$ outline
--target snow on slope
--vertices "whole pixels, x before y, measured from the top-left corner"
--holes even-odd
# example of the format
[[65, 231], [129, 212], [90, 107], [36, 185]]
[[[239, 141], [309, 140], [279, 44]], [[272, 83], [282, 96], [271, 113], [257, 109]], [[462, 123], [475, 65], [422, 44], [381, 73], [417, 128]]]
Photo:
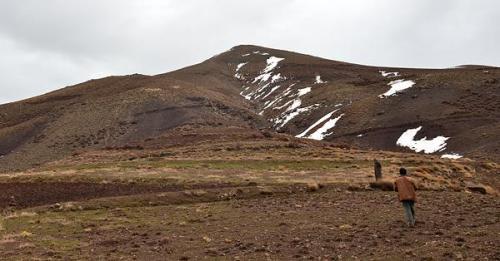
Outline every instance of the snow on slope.
[[264, 110], [268, 109], [269, 108], [276, 103], [280, 102], [283, 98], [289, 95], [292, 91], [291, 86], [292, 88], [295, 84], [296, 83], [292, 84], [284, 91], [273, 100], [269, 102], [265, 102], [267, 103], [263, 109]]
[[391, 82], [387, 84], [391, 86], [390, 90], [389, 90], [383, 94], [379, 95], [380, 98], [383, 98], [395, 95], [400, 92], [411, 87], [415, 84], [415, 82], [411, 80], [407, 80], [402, 79], [398, 80], [392, 81]]
[[282, 86], [280, 85], [276, 85], [278, 86], [273, 87], [269, 92], [262, 97], [262, 99], [265, 99], [266, 98], [275, 91]]
[[[274, 74], [271, 78], [271, 81], [263, 85], [256, 90], [252, 95], [252, 99], [260, 99], [258, 98], [264, 99], [269, 94], [279, 87], [280, 85], [274, 87], [271, 86], [275, 83], [286, 80], [286, 78], [281, 76], [281, 74], [279, 73], [275, 75]], [[267, 91], [269, 87], [272, 87], [271, 91], [267, 93], [268, 94], [264, 97], [261, 97], [266, 94], [266, 90]]]
[[[276, 92], [281, 88], [287, 79], [280, 74], [273, 72], [285, 58], [272, 56], [268, 53], [255, 51], [241, 56], [248, 56], [254, 54], [270, 56], [266, 59], [266, 65], [254, 79], [245, 82], [250, 83], [257, 84], [254, 89], [250, 86], [242, 86], [243, 90], [240, 94], [249, 100], [260, 100], [264, 102], [264, 108], [258, 113], [262, 116], [267, 109], [279, 110], [279, 116], [270, 120], [273, 122], [276, 129], [282, 128], [288, 123], [301, 114], [309, 112], [320, 107], [319, 103], [303, 107], [302, 101], [300, 97], [312, 92], [312, 87], [307, 87], [294, 90], [291, 88], [298, 83], [291, 84], [286, 89]], [[415, 137], [422, 128], [421, 126], [417, 128], [407, 130], [397, 139], [396, 145], [409, 148], [416, 152], [433, 153], [445, 150], [447, 145], [446, 142], [450, 137], [438, 136], [432, 139], [423, 138], [415, 141]], [[330, 118], [339, 110], [337, 109], [320, 118], [305, 130], [296, 136], [298, 138], [306, 138], [318, 140], [322, 140], [327, 136], [331, 134], [330, 130], [335, 127], [337, 123], [345, 114], [342, 114], [335, 118]], [[383, 98], [392, 96], [414, 86], [416, 84], [413, 80], [398, 79], [389, 82], [390, 89], [378, 97]], [[235, 77], [241, 80], [245, 80], [239, 71], [250, 62], [242, 62], [237, 65]], [[399, 77], [401, 73], [397, 72], [378, 71], [382, 76], [388, 78]], [[457, 159], [463, 157], [455, 153], [450, 153], [441, 155], [442, 158]], [[321, 75], [316, 74], [314, 78], [314, 84], [327, 83], [321, 79]], [[356, 137], [362, 137], [365, 135], [361, 134]]]
[[450, 153], [448, 154], [444, 154], [440, 157], [442, 158], [451, 159], [459, 159], [463, 157], [463, 156], [456, 153]]
[[254, 78], [254, 81], [251, 83], [255, 83], [257, 82], [261, 83], [265, 82], [269, 80], [270, 77], [271, 79], [272, 74], [270, 73], [264, 73]]
[[265, 56], [270, 54], [266, 52], [257, 51], [254, 51], [253, 54], [259, 54]]
[[277, 127], [279, 128], [283, 127], [285, 125], [291, 120], [297, 116], [302, 113], [308, 112], [319, 107], [319, 104], [315, 104], [302, 108], [298, 108], [299, 105], [300, 107], [300, 100], [298, 100], [298, 105], [296, 99], [290, 108], [294, 107], [292, 108], [294, 109], [287, 109], [287, 112], [282, 119], [278, 119], [276, 122], [277, 124], [281, 124]]
[[399, 72], [393, 72], [379, 71], [383, 77], [395, 77], [399, 76]]
[[305, 87], [307, 88], [298, 89], [298, 97], [302, 96], [310, 92], [311, 92], [312, 88], [310, 87]]
[[239, 70], [249, 62], [244, 62], [246, 63], [241, 63], [237, 65], [237, 67], [235, 71], [235, 75], [234, 76], [238, 79], [242, 80], [244, 79], [243, 75], [239, 73]]
[[410, 148], [416, 152], [420, 152], [422, 151], [427, 154], [442, 151], [446, 149], [446, 142], [450, 137], [438, 136], [432, 139], [428, 139], [425, 137], [419, 140], [414, 139], [416, 135], [422, 128], [422, 126], [414, 129], [409, 129], [402, 134], [399, 138], [396, 143], [399, 146]]
[[284, 58], [280, 58], [273, 56], [272, 56], [268, 58], [266, 62], [267, 62], [267, 66], [266, 67], [263, 71], [263, 73], [267, 73], [275, 69], [279, 62], [283, 60], [284, 60]]
[[[302, 100], [299, 98], [313, 91], [311, 87], [300, 88], [295, 91], [290, 88], [297, 83], [294, 83], [277, 95], [276, 91], [280, 89], [286, 79], [279, 73], [274, 72], [284, 58], [273, 56], [269, 56], [266, 60], [266, 67], [252, 80], [245, 82], [258, 85], [253, 87], [247, 86], [242, 86], [243, 90], [239, 93], [247, 100], [265, 100], [273, 94], [276, 94], [264, 103], [264, 108], [258, 113], [263, 116], [267, 109], [280, 110], [280, 115], [271, 120], [277, 129], [284, 127], [288, 123], [300, 114], [308, 112], [319, 107], [319, 104], [313, 104], [302, 108]], [[326, 131], [336, 123], [332, 120], [325, 122], [329, 117], [319, 122], [316, 125], [324, 123], [324, 129], [317, 133], [312, 136], [317, 139], [324, 136]], [[235, 77], [240, 80], [245, 80], [240, 71], [248, 62], [241, 62], [236, 67]], [[326, 82], [322, 80], [320, 75], [316, 74], [314, 84], [321, 84]], [[268, 55], [270, 54], [257, 51], [241, 55], [245, 57], [253, 54]], [[314, 128], [314, 127], [303, 133], [305, 135]]]
[[[281, 128], [285, 125], [291, 120], [297, 116], [301, 113], [306, 112], [310, 110], [318, 107], [318, 105], [313, 105], [303, 108], [298, 108], [301, 106], [302, 102], [300, 98], [302, 96], [307, 94], [311, 91], [311, 87], [305, 87], [307, 88], [298, 89], [295, 99], [287, 102], [285, 105], [290, 104], [291, 102], [291, 104], [278, 118], [274, 119], [274, 123], [279, 127], [277, 128]], [[284, 106], [280, 106], [281, 108]]]
[[[286, 78], [279, 73], [273, 75], [273, 71], [277, 66], [280, 61], [284, 60], [284, 58], [274, 57], [276, 56], [270, 56], [266, 61], [266, 66], [261, 72], [261, 74], [257, 76], [253, 79], [252, 84], [256, 83], [260, 86], [256, 89], [258, 90], [248, 92], [251, 88], [243, 86], [242, 88], [246, 88], [239, 94], [248, 100], [259, 99], [263, 99], [267, 97], [281, 86], [279, 85], [274, 86], [275, 83], [286, 80]], [[244, 62], [237, 65], [235, 77], [240, 80], [244, 80], [244, 77], [239, 73], [240, 69], [249, 62]], [[267, 53], [262, 53], [259, 51], [254, 51], [253, 54], [270, 55]], [[241, 56], [246, 56], [251, 55], [250, 53]]]
[[313, 129], [323, 122], [330, 118], [338, 109], [327, 114], [321, 118], [304, 131], [300, 134], [295, 136], [298, 138], [302, 138]]
[[243, 62], [245, 63], [241, 63], [237, 65], [236, 72], [237, 72], [245, 65], [249, 63], [247, 62]]
[[329, 130], [334, 127], [340, 118], [344, 116], [344, 114], [341, 114], [341, 115], [333, 119], [331, 119], [324, 123], [324, 125], [316, 130], [316, 131], [307, 137], [307, 138], [317, 140], [323, 140], [325, 136], [327, 136], [331, 134], [332, 133], [328, 133]]
[[315, 84], [320, 84], [325, 83], [322, 79], [321, 81], [321, 76], [319, 75], [318, 74], [315, 78]]

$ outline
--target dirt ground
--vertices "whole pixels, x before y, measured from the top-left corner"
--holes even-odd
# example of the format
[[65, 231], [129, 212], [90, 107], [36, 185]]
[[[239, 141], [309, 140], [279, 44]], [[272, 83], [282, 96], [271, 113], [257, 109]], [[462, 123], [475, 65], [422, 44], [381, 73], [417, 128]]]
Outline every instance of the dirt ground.
[[[228, 150], [214, 158], [201, 148], [204, 157], [198, 157], [195, 150], [188, 150], [189, 154], [176, 152], [176, 158], [153, 155], [145, 151], [139, 154], [107, 152], [108, 159], [85, 156], [86, 161], [77, 158], [59, 162], [28, 171], [0, 175], [0, 259], [7, 260], [312, 260], [500, 260], [500, 204], [498, 195], [474, 193], [466, 184], [473, 182], [490, 185], [492, 189], [498, 189], [497, 165], [468, 160], [448, 161], [415, 155], [381, 154], [324, 149], [320, 152], [294, 148], [294, 153], [268, 150], [263, 154], [241, 150]], [[406, 227], [402, 208], [394, 192], [375, 190], [368, 185], [372, 179], [374, 157], [381, 159], [389, 184], [400, 166], [405, 166], [421, 188], [416, 206], [417, 223], [415, 228]]]
[[[228, 193], [216, 192], [218, 196], [212, 197], [210, 190], [196, 190], [181, 195], [195, 195], [191, 202], [180, 200], [156, 202], [144, 196], [113, 198], [81, 204], [77, 202], [69, 204], [44, 207], [13, 212], [2, 220], [0, 248], [3, 258], [8, 260], [31, 259], [56, 259], [75, 260], [79, 259], [120, 260], [288, 260], [297, 259], [320, 260], [453, 260], [498, 260], [500, 256], [500, 203], [497, 197], [463, 192], [443, 192], [421, 191], [416, 208], [417, 223], [415, 228], [407, 228], [404, 222], [403, 212], [394, 192], [370, 191], [351, 191], [338, 188], [325, 187], [315, 192], [300, 190], [277, 193], [260, 189], [261, 193], [249, 197], [231, 198]], [[244, 187], [239, 193], [246, 194]], [[177, 196], [172, 194], [170, 200]]]

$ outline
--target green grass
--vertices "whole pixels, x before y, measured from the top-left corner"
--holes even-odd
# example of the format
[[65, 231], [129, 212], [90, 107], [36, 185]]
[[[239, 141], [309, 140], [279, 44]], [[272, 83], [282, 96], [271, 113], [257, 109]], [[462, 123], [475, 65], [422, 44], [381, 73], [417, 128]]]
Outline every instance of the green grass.
[[337, 160], [143, 160], [139, 161], [92, 164], [71, 165], [55, 166], [44, 170], [92, 170], [108, 168], [117, 168], [125, 170], [129, 169], [150, 168], [194, 169], [238, 170], [274, 171], [283, 170], [299, 171], [312, 170], [323, 170], [343, 168], [349, 168], [355, 166], [367, 166], [372, 163], [368, 161], [361, 161], [347, 160], [343, 161]]

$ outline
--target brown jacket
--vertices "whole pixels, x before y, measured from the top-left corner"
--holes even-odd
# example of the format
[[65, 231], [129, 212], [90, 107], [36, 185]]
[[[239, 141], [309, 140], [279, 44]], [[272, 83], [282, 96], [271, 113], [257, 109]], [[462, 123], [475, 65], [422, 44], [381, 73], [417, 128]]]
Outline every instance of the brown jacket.
[[397, 191], [399, 196], [399, 200], [401, 201], [406, 200], [411, 200], [416, 201], [416, 192], [415, 194], [416, 187], [413, 181], [412, 181], [408, 178], [404, 176], [400, 176], [402, 177], [397, 178], [395, 182], [395, 191]]

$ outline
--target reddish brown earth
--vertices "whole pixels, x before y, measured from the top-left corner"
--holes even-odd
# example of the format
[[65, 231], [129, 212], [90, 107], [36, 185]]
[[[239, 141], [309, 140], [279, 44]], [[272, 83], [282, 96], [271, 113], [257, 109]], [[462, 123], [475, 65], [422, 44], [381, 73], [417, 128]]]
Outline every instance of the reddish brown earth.
[[[104, 259], [109, 260], [292, 260], [296, 259], [337, 260], [494, 260], [500, 258], [498, 237], [500, 212], [498, 195], [484, 194], [468, 185], [473, 182], [487, 193], [498, 191], [498, 164], [462, 159], [454, 161], [416, 154], [341, 149], [307, 140], [294, 143], [273, 134], [270, 138], [253, 141], [234, 143], [222, 140], [155, 150], [126, 149], [86, 152], [26, 172], [10, 173], [0, 177], [0, 255], [7, 260], [31, 259], [56, 260]], [[407, 228], [404, 222], [403, 211], [394, 192], [374, 190], [368, 185], [373, 179], [373, 157], [382, 162], [385, 179], [390, 185], [400, 166], [405, 166], [419, 188], [416, 208], [418, 221], [415, 228]]]
[[[235, 128], [251, 132], [261, 128], [297, 135], [333, 109], [340, 109], [331, 118], [344, 114], [325, 139], [339, 146], [409, 152], [409, 149], [396, 146], [396, 140], [405, 130], [423, 126], [415, 138], [443, 136], [449, 137], [446, 149], [438, 154], [455, 152], [471, 158], [498, 160], [499, 151], [498, 134], [500, 113], [500, 68], [474, 65], [451, 69], [418, 69], [373, 67], [328, 60], [301, 54], [256, 46], [238, 46], [201, 63], [169, 73], [152, 76], [139, 75], [115, 76], [89, 81], [19, 102], [0, 105], [0, 170], [7, 171], [24, 169], [69, 156], [76, 151], [118, 147], [142, 146], [166, 147], [181, 143], [167, 137], [185, 135], [192, 135], [184, 141], [203, 139], [205, 128], [219, 127], [217, 135], [231, 135]], [[382, 99], [377, 97], [389, 89], [388, 82], [398, 79], [413, 80], [416, 85], [395, 96]], [[286, 77], [275, 82], [251, 83], [261, 74], [271, 56], [283, 58], [270, 73], [274, 76]], [[307, 112], [301, 112], [282, 127], [272, 122], [313, 104], [318, 105]], [[287, 108], [296, 97], [298, 90], [311, 87], [311, 92], [301, 96], [301, 106], [287, 112]], [[241, 96], [260, 88], [261, 97], [247, 100]], [[290, 88], [290, 93], [264, 111], [266, 104], [286, 93], [286, 88]], [[399, 76], [390, 78], [381, 75], [380, 70], [399, 72]], [[243, 78], [235, 78], [237, 64], [249, 62], [239, 70]], [[316, 76], [320, 76], [323, 83], [314, 83]], [[271, 93], [271, 88], [281, 86]], [[320, 125], [307, 134], [314, 132]]]
[[[111, 260], [431, 260], [500, 260], [499, 150], [500, 68], [479, 66], [445, 69], [384, 68], [358, 65], [256, 46], [239, 46], [199, 64], [169, 73], [152, 76], [138, 75], [116, 76], [93, 80], [30, 99], [0, 106], [0, 258], [8, 260], [75, 260], [88, 259]], [[410, 229], [405, 226], [402, 209], [394, 192], [377, 190], [391, 187], [400, 167], [406, 167], [418, 187], [417, 226]], [[450, 137], [443, 151], [428, 155], [397, 146], [396, 141], [403, 132], [421, 126], [422, 130], [414, 138]], [[343, 115], [322, 141], [293, 137], [336, 108], [329, 120]], [[416, 85], [395, 96], [380, 98], [389, 88], [388, 82], [397, 79], [413, 80]], [[276, 81], [252, 82], [263, 73], [271, 56], [283, 58], [270, 72]], [[379, 159], [383, 166], [384, 180], [373, 184], [373, 159]], [[466, 156], [457, 160], [441, 159], [442, 154], [453, 152]], [[399, 72], [398, 77], [383, 77], [379, 70]], [[291, 119], [281, 127], [278, 123], [287, 117]], [[320, 128], [321, 124], [308, 131], [308, 136]], [[315, 76], [321, 76], [322, 83], [315, 83]], [[299, 99], [300, 106], [289, 109]], [[265, 109], [274, 100], [274, 106]]]
[[[5, 224], [13, 226], [8, 230], [30, 231], [28, 235], [22, 236], [11, 234], [0, 241], [0, 251], [5, 259], [25, 257], [48, 259], [81, 259], [94, 258], [112, 260], [127, 259], [148, 260], [300, 260], [304, 259], [319, 260], [493, 260], [500, 258], [498, 233], [499, 229], [500, 205], [496, 197], [458, 192], [419, 192], [419, 201], [416, 205], [417, 224], [413, 229], [405, 226], [402, 209], [393, 192], [352, 192], [339, 189], [324, 189], [317, 192], [304, 192], [264, 195], [255, 197], [208, 202], [193, 202], [179, 201], [174, 204], [153, 203], [143, 206], [129, 207], [125, 205], [98, 208], [106, 205], [106, 201], [83, 205], [79, 210], [76, 203], [67, 210], [41, 212], [35, 215], [27, 214], [7, 219]], [[203, 200], [205, 194], [199, 194], [198, 201]]]

